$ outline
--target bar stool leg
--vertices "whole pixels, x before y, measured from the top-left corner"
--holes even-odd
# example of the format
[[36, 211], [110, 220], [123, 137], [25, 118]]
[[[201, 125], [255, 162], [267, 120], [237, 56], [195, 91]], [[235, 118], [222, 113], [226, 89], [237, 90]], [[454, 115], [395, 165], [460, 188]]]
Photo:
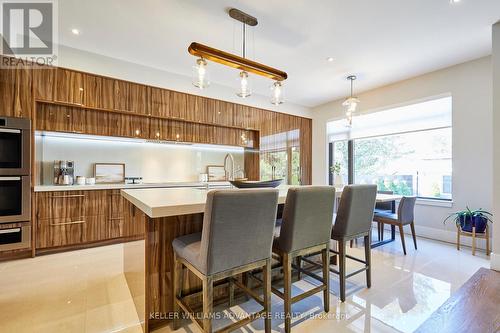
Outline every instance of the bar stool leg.
[[365, 252], [366, 272], [366, 276], [367, 288], [371, 288], [371, 247], [370, 236], [368, 235], [364, 237]]
[[212, 333], [212, 325], [213, 303], [213, 281], [211, 276], [206, 276], [203, 280], [203, 316], [202, 320], [204, 333]]
[[324, 310], [325, 312], [329, 312], [330, 297], [329, 286], [329, 264], [330, 260], [329, 255], [330, 252], [328, 246], [323, 250], [322, 251], [322, 257], [323, 279], [323, 284], [325, 288], [323, 292], [324, 306]]
[[263, 292], [264, 308], [266, 312], [264, 319], [265, 333], [271, 333], [271, 261], [269, 258], [266, 263], [264, 270], [263, 283], [264, 281]]
[[176, 299], [182, 297], [182, 264], [178, 260], [176, 255], [174, 252], [173, 282], [173, 293], [174, 297], [173, 306], [174, 318], [172, 322], [173, 330], [177, 330], [179, 328], [181, 311]]
[[228, 290], [229, 295], [229, 299], [228, 303], [229, 307], [232, 307], [234, 303], [234, 293], [235, 287], [234, 282], [232, 277], [230, 277], [229, 280], [229, 292]]
[[339, 269], [340, 291], [340, 296], [341, 302], [345, 302], [346, 286], [346, 245], [344, 240], [340, 240], [338, 241], [339, 247]]
[[457, 228], [457, 250], [460, 250], [460, 229], [458, 225]]
[[285, 325], [285, 333], [290, 333], [291, 329], [291, 315], [292, 317], [291, 308], [291, 261], [289, 256], [286, 252], [283, 255], [283, 262], [284, 284], [284, 303]]
[[296, 265], [298, 268], [298, 280], [302, 279], [301, 278], [301, 256], [298, 256], [296, 259]]

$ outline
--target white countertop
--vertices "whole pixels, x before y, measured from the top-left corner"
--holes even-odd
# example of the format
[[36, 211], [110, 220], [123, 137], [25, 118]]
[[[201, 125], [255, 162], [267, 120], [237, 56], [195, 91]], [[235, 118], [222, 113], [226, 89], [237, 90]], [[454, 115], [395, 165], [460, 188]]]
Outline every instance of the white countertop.
[[84, 185], [40, 185], [34, 186], [34, 192], [42, 192], [65, 191], [94, 190], [126, 189], [137, 189], [158, 188], [195, 187], [204, 187], [209, 186], [209, 188], [224, 187], [229, 187], [231, 183], [227, 182], [167, 182], [163, 183], [154, 183], [132, 184], [106, 184]]
[[[200, 213], [204, 212], [207, 193], [207, 189], [185, 188], [159, 188], [157, 189], [123, 189], [121, 192], [122, 196], [128, 200], [147, 215], [152, 218], [164, 217]], [[284, 203], [286, 198], [287, 191], [291, 186], [283, 185], [279, 187], [279, 203]]]
[[[151, 218], [155, 218], [200, 213], [204, 212], [208, 189], [190, 188], [151, 188], [149, 189], [121, 189], [121, 195]], [[279, 192], [279, 196], [278, 203], [283, 204], [285, 202], [288, 189], [297, 186], [285, 185], [278, 186]], [[397, 195], [377, 194], [376, 202], [389, 202], [401, 199], [401, 197]], [[336, 195], [338, 199], [342, 193], [342, 188], [336, 188]]]

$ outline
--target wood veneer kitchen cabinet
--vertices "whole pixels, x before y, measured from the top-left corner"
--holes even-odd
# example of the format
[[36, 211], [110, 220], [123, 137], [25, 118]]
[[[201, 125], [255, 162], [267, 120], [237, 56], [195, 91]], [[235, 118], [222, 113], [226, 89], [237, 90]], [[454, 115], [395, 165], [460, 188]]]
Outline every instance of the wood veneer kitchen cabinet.
[[0, 116], [31, 118], [32, 100], [31, 88], [32, 84], [32, 73], [31, 69], [22, 67], [19, 64], [16, 68], [4, 68], [0, 69]]
[[157, 117], [170, 117], [171, 115], [170, 109], [171, 105], [171, 95], [169, 90], [157, 88], [155, 87], [151, 87], [151, 115]]
[[126, 240], [132, 238], [137, 239], [143, 235], [144, 226], [136, 220], [141, 218], [132, 207], [125, 207], [125, 201], [118, 190], [90, 190], [86, 191], [73, 191], [39, 192], [35, 193], [37, 210], [35, 215], [36, 227], [36, 246], [38, 250], [42, 250], [54, 248], [73, 248], [82, 247], [97, 242], [108, 242], [114, 239], [121, 239]]
[[125, 235], [124, 224], [125, 226], [125, 220], [124, 199], [121, 195], [119, 190], [112, 190], [107, 192], [108, 209], [105, 226], [107, 231], [107, 238], [111, 239], [114, 238], [124, 237]]
[[79, 219], [84, 216], [103, 215], [107, 215], [107, 199], [105, 191], [56, 191], [54, 192], [42, 192], [36, 193], [36, 218], [43, 219], [61, 219], [70, 220]]
[[150, 137], [149, 132], [150, 125], [149, 118], [125, 114], [115, 113], [108, 113], [108, 131], [107, 135], [112, 136], [122, 137], [139, 138], [146, 139]]
[[53, 67], [44, 66], [32, 70], [33, 78], [33, 86], [34, 98], [37, 100], [50, 101], [54, 101], [54, 89], [55, 85], [56, 75], [57, 68]]
[[114, 80], [114, 110], [125, 111], [146, 115], [150, 115], [149, 106], [149, 101], [150, 87], [125, 81], [119, 80]]

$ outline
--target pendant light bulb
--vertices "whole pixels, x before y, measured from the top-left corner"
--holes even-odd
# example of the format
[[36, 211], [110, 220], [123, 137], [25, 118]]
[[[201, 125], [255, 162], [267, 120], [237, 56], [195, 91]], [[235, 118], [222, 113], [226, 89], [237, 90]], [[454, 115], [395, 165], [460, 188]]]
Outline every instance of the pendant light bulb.
[[284, 102], [283, 91], [283, 86], [282, 82], [278, 81], [275, 81], [271, 88], [272, 92], [271, 99], [271, 103], [274, 105], [278, 105], [283, 103]]
[[350, 80], [350, 97], [347, 98], [342, 104], [342, 105], [346, 107], [346, 119], [348, 123], [348, 126], [351, 127], [352, 123], [353, 113], [355, 113], [358, 105], [361, 102], [358, 98], [353, 96], [353, 81], [356, 80], [356, 76], [352, 75], [347, 77], [348, 80]]
[[207, 88], [210, 84], [208, 78], [207, 63], [205, 59], [201, 58], [197, 59], [196, 64], [193, 68], [193, 73], [192, 82], [194, 86], [199, 88], [202, 89]]
[[240, 82], [240, 89], [238, 93], [237, 92], [237, 96], [244, 98], [249, 97], [252, 93], [249, 79], [248, 74], [246, 71], [242, 71], [239, 76]]

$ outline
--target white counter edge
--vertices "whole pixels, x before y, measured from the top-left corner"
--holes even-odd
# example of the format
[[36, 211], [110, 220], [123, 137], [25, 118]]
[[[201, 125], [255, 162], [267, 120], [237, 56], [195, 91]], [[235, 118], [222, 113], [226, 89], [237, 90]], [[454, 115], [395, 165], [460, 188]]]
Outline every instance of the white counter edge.
[[226, 187], [230, 186], [230, 182], [165, 182], [167, 183], [143, 184], [107, 184], [85, 185], [38, 185], [34, 186], [34, 192], [43, 192], [66, 191], [75, 191], [98, 190], [127, 189], [157, 188], [165, 188], [188, 187], [206, 187], [207, 185], [211, 188]]

